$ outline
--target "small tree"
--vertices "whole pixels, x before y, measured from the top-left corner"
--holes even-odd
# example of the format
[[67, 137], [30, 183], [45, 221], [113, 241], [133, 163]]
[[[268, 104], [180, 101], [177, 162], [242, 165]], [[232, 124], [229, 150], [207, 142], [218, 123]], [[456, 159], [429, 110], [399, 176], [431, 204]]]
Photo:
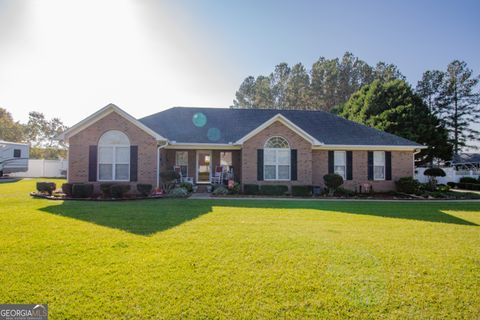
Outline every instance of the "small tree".
[[446, 176], [446, 174], [443, 169], [439, 168], [430, 168], [424, 171], [424, 175], [429, 177], [429, 183], [433, 191], [434, 190], [436, 189], [437, 182], [436, 177], [442, 177]]
[[160, 177], [162, 181], [162, 187], [165, 192], [167, 192], [171, 190], [175, 185], [176, 181], [180, 178], [180, 174], [172, 170], [168, 171], [166, 171], [160, 172]]
[[336, 174], [328, 174], [323, 177], [325, 185], [326, 185], [329, 191], [329, 195], [332, 196], [333, 196], [334, 192], [343, 184], [343, 179], [340, 175]]

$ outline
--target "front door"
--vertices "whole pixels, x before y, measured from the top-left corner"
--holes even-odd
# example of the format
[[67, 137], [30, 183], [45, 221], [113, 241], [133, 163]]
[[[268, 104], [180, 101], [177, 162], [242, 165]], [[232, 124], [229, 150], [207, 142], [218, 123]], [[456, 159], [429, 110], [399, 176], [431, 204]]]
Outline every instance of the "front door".
[[200, 151], [197, 151], [197, 183], [210, 183], [211, 169], [211, 151], [202, 150], [198, 150]]

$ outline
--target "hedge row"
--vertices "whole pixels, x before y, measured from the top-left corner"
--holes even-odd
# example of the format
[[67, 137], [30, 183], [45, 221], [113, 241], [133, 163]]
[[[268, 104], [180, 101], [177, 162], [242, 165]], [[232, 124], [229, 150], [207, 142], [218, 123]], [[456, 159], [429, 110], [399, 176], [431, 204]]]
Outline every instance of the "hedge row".
[[462, 189], [471, 190], [480, 191], [480, 184], [476, 183], [460, 183], [462, 182], [458, 183], [457, 182], [456, 186], [458, 189]]
[[[265, 185], [249, 184], [245, 184], [243, 189], [245, 194], [250, 195], [260, 195], [281, 196], [287, 194], [289, 189], [287, 185]], [[292, 196], [312, 196], [313, 186], [307, 185], [297, 185], [292, 187]]]
[[[78, 198], [91, 198], [94, 193], [94, 185], [91, 183], [64, 183], [61, 188], [63, 192], [67, 197]], [[129, 184], [107, 183], [101, 183], [100, 187], [103, 197], [108, 198], [112, 197], [115, 198], [122, 198], [131, 188]], [[37, 185], [37, 191], [47, 193], [51, 195], [56, 187], [54, 183], [46, 182], [39, 182]], [[152, 184], [140, 184], [139, 182], [136, 186], [138, 192], [143, 196], [147, 196], [151, 194], [152, 188]]]

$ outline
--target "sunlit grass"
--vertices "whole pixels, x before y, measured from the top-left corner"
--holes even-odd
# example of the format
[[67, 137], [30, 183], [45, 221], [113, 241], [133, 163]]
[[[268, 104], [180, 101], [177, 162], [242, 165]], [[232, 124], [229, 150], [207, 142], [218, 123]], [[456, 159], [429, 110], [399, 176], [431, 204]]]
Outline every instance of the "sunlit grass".
[[136, 319], [159, 318], [318, 318], [475, 319], [480, 314], [480, 203], [305, 202], [301, 201], [155, 200], [113, 203], [97, 202], [59, 202], [29, 198], [28, 192], [33, 190], [35, 180], [0, 184], [0, 302], [5, 303], [48, 303], [51, 318], [129, 318]]

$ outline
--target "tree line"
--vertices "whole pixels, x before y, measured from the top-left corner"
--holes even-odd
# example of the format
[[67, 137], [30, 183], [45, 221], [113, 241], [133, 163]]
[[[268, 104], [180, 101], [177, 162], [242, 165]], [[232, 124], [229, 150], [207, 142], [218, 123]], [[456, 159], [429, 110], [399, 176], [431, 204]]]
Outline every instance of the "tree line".
[[457, 60], [452, 61], [445, 70], [426, 70], [415, 88], [412, 88], [395, 65], [382, 62], [372, 66], [347, 51], [341, 59], [327, 59], [322, 57], [314, 63], [308, 72], [300, 62], [292, 67], [285, 63], [278, 64], [269, 76], [249, 76], [243, 81], [236, 93], [232, 108], [288, 109], [305, 110], [320, 110], [332, 112], [351, 120], [377, 128], [429, 146], [429, 148], [416, 155], [417, 165], [432, 163], [433, 159], [450, 160], [453, 154], [457, 154], [467, 147], [476, 148], [468, 143], [480, 140], [479, 133], [472, 125], [480, 123], [480, 96], [479, 85], [480, 77], [474, 75], [465, 62]]
[[66, 158], [66, 147], [63, 142], [56, 140], [56, 136], [66, 130], [67, 128], [59, 118], [47, 119], [43, 113], [35, 111], [29, 112], [29, 118], [27, 123], [22, 123], [14, 120], [10, 112], [3, 108], [0, 108], [0, 140], [23, 143], [30, 143], [30, 158], [35, 159], [53, 159]]
[[353, 93], [365, 85], [377, 80], [384, 82], [396, 79], [406, 79], [395, 65], [379, 61], [375, 66], [371, 66], [351, 53], [347, 51], [342, 58], [328, 59], [321, 57], [314, 63], [308, 72], [302, 63], [298, 63], [291, 67], [286, 63], [281, 63], [275, 66], [274, 71], [268, 76], [261, 75], [256, 77], [250, 76], [243, 81], [235, 95], [233, 107], [238, 108], [285, 109], [316, 110], [330, 111], [334, 107], [345, 103]]

